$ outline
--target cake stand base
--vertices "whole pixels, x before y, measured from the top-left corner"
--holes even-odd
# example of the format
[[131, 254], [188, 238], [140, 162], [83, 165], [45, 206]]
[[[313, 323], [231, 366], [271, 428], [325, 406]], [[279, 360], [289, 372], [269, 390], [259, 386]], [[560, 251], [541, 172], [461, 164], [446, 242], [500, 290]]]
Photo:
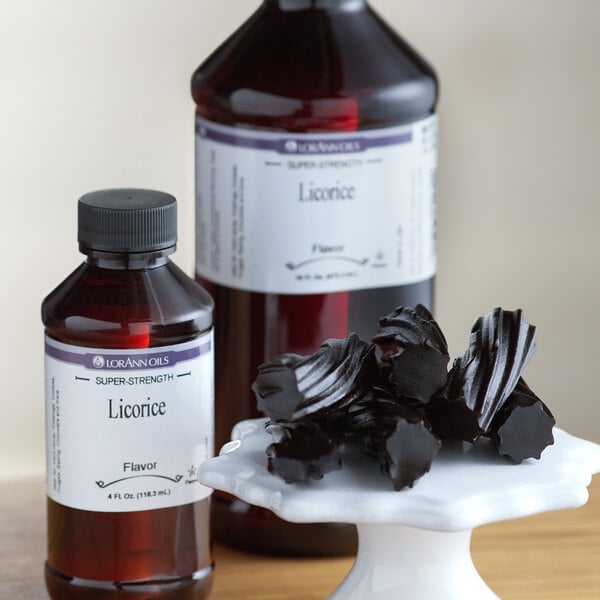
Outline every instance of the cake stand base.
[[474, 568], [470, 552], [471, 531], [480, 525], [527, 516], [550, 510], [579, 507], [586, 503], [591, 475], [600, 471], [600, 445], [574, 437], [557, 428], [553, 429], [554, 444], [546, 448], [540, 460], [529, 459], [518, 465], [479, 449], [456, 447], [442, 448], [428, 473], [412, 488], [396, 492], [366, 457], [356, 457], [322, 479], [291, 485], [268, 473], [265, 449], [272, 440], [261, 420], [241, 422], [234, 430], [233, 441], [223, 447], [221, 455], [205, 462], [199, 469], [199, 480], [204, 484], [237, 496], [246, 502], [267, 508], [286, 520], [301, 523], [343, 522], [358, 524], [359, 546], [355, 565], [329, 600], [498, 600]]
[[336, 591], [330, 596], [330, 600], [428, 600], [497, 600], [498, 596], [493, 593], [480, 576], [473, 563], [470, 552], [471, 531], [448, 532], [434, 531], [393, 524], [358, 524], [359, 548], [354, 566]]

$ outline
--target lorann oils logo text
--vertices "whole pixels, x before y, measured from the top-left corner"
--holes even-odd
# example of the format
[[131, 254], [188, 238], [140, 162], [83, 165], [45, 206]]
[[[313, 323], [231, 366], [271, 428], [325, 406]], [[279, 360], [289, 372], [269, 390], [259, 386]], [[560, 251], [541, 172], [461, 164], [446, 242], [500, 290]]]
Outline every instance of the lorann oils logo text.
[[116, 357], [114, 358], [109, 356], [95, 355], [92, 360], [93, 366], [99, 369], [129, 369], [155, 367], [165, 366], [169, 364], [169, 356], [165, 355], [159, 356], [133, 358], [129, 357]]
[[349, 139], [340, 141], [326, 140], [309, 140], [305, 141], [293, 140], [289, 140], [285, 142], [284, 147], [285, 152], [289, 153], [304, 154], [342, 153], [359, 152], [362, 150], [360, 140], [356, 139]]

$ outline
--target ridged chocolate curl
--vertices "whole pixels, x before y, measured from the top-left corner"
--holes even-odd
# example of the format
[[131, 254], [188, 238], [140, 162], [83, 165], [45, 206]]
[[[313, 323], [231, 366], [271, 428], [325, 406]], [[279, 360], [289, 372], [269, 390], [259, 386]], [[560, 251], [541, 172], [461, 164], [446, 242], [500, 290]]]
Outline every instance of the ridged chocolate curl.
[[462, 391], [468, 406], [480, 416], [478, 422], [482, 429], [487, 430], [496, 413], [515, 388], [523, 370], [536, 349], [535, 339], [536, 329], [525, 320], [522, 310], [508, 311], [497, 308], [476, 321], [471, 332], [470, 348], [460, 361], [460, 369], [462, 373]]
[[325, 410], [337, 410], [358, 400], [370, 391], [371, 383], [379, 376], [374, 345], [361, 341], [355, 333], [351, 333], [345, 340], [331, 339], [324, 342], [314, 354], [304, 357], [292, 354], [280, 355], [271, 362], [260, 366], [258, 375], [252, 387], [257, 399], [257, 408], [273, 420], [293, 421], [305, 418]]
[[413, 486], [418, 479], [430, 470], [432, 462], [441, 446], [441, 442], [431, 431], [429, 424], [418, 409], [412, 406], [398, 402], [397, 398], [389, 397], [379, 389], [340, 411], [327, 413], [319, 423], [323, 429], [345, 443], [346, 447], [355, 446], [377, 462], [382, 473], [392, 480], [394, 489], [398, 490]]
[[536, 328], [525, 320], [522, 310], [508, 311], [497, 308], [476, 321], [471, 332], [469, 347], [463, 356], [456, 359], [449, 374], [445, 389], [432, 400], [426, 411], [435, 432], [443, 438], [473, 441], [487, 432], [493, 419], [515, 388], [525, 366], [535, 350], [535, 338]]
[[362, 440], [374, 428], [379, 426], [379, 414], [375, 411], [372, 393], [370, 393], [361, 399], [339, 410], [330, 410], [314, 415], [312, 419], [324, 429], [343, 441], [353, 442]]
[[552, 413], [527, 385], [524, 380], [520, 379], [515, 389], [497, 413], [492, 422], [491, 427], [490, 437], [494, 442], [500, 455], [506, 456], [519, 463], [529, 458], [539, 459], [545, 448], [554, 443], [553, 428], [556, 423]]
[[303, 421], [292, 423], [269, 423], [266, 428], [273, 436], [274, 442], [267, 447], [266, 452], [268, 459], [268, 469], [270, 473], [278, 475], [287, 483], [297, 483], [311, 479], [316, 480], [321, 479], [326, 473], [341, 469], [343, 446], [339, 442], [317, 425], [309, 421]]
[[[485, 432], [480, 426], [478, 420], [478, 414], [468, 407], [461, 395], [448, 394], [447, 389], [435, 396], [424, 408], [425, 414], [434, 432], [443, 440], [473, 442]], [[453, 381], [459, 380], [459, 372], [452, 369], [449, 376], [449, 387], [456, 387], [451, 385]]]
[[446, 341], [438, 325], [422, 305], [412, 309], [401, 307], [379, 321], [380, 330], [373, 340], [382, 348], [382, 363], [378, 366], [373, 347], [351, 333], [346, 340], [328, 340], [311, 356], [284, 354], [261, 366], [253, 387], [260, 410], [271, 419], [267, 427], [274, 440], [267, 449], [269, 471], [292, 483], [322, 478], [327, 472], [341, 468], [342, 459], [352, 460], [355, 454], [343, 448], [358, 450], [376, 461], [382, 473], [391, 479], [396, 490], [412, 487], [419, 478], [428, 472], [443, 440], [492, 441], [500, 454], [518, 462], [531, 458], [539, 458], [545, 447], [553, 442], [552, 429], [555, 422], [550, 412], [521, 379], [521, 373], [534, 351], [536, 329], [525, 320], [521, 310], [507, 311], [497, 308], [474, 322], [467, 351], [455, 360], [450, 373], [446, 371], [448, 356]]
[[417, 480], [427, 473], [441, 446], [441, 441], [431, 430], [429, 424], [420, 412], [413, 407], [384, 399], [375, 398], [372, 402], [372, 419], [375, 426], [371, 426], [363, 439], [363, 449], [378, 461], [381, 472], [392, 480], [395, 491], [413, 487]]
[[384, 363], [390, 363], [393, 369], [389, 379], [398, 395], [415, 399], [426, 404], [433, 395], [445, 385], [447, 377], [447, 365], [449, 361], [447, 342], [439, 326], [430, 313], [423, 305], [418, 305], [414, 308], [400, 307], [379, 321], [379, 331], [372, 341], [381, 348], [381, 358]]

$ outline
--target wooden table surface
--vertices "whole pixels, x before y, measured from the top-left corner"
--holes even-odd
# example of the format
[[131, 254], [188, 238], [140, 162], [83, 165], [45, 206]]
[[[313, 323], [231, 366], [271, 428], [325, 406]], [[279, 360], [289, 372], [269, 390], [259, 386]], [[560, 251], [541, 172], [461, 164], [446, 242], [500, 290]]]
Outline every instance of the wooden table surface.
[[[497, 523], [476, 529], [473, 536], [472, 552], [477, 568], [490, 587], [504, 600], [600, 600], [600, 475], [595, 477], [590, 487], [590, 501], [583, 508], [547, 513], [509, 522]], [[333, 590], [352, 566], [352, 558], [324, 559], [295, 559], [267, 557], [239, 552], [216, 545], [214, 552], [216, 567], [212, 600], [324, 600]], [[46, 600], [42, 574], [45, 543], [45, 504], [43, 483], [39, 481], [0, 483], [0, 600]]]

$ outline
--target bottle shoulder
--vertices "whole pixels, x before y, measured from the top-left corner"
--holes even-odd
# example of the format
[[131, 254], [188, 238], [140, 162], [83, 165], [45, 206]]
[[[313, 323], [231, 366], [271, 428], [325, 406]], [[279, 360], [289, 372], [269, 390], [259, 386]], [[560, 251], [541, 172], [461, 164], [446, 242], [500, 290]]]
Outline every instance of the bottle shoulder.
[[84, 263], [75, 270], [44, 299], [41, 309], [42, 321], [48, 334], [57, 339], [70, 343], [102, 347], [130, 347], [164, 345], [191, 339], [212, 327], [213, 311], [213, 301], [209, 294], [171, 261], [157, 268], [128, 270], [100, 268], [92, 264]]
[[[433, 68], [368, 6], [361, 11], [341, 11], [307, 10], [288, 13], [261, 8], [198, 68], [192, 77], [192, 92], [201, 116], [223, 122], [242, 125], [300, 130], [337, 128], [344, 129], [373, 127], [410, 122], [434, 113], [438, 94], [437, 79]], [[336, 116], [346, 116], [346, 121], [336, 122]], [[351, 116], [355, 120], [353, 128], [350, 122]]]

